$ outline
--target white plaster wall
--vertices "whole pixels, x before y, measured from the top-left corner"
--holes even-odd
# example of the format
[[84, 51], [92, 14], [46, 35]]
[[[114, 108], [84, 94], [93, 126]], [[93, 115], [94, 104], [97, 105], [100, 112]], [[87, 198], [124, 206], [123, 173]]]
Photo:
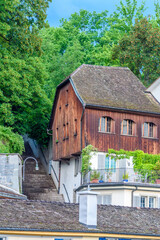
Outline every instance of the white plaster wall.
[[66, 203], [68, 200], [63, 184], [65, 184], [69, 197], [70, 201], [73, 202], [73, 190], [79, 187], [81, 182], [81, 175], [79, 172], [77, 176], [75, 176], [75, 160], [76, 159], [72, 158], [69, 163], [69, 165], [66, 163], [62, 162], [61, 165], [61, 171], [60, 188], [60, 193], [63, 194]]
[[[51, 165], [52, 165], [50, 172], [51, 170], [51, 176], [54, 182], [57, 189], [58, 191], [58, 183], [57, 179], [58, 178], [59, 179], [59, 161], [51, 161]], [[54, 168], [54, 171], [53, 170], [52, 167]], [[55, 174], [56, 172], [56, 175], [55, 177]], [[55, 173], [53, 172], [56, 171], [55, 172]], [[57, 178], [56, 177], [57, 176], [58, 177]]]
[[160, 83], [157, 87], [156, 85], [156, 88], [155, 88], [151, 91], [153, 95], [158, 101], [160, 104]]
[[21, 189], [22, 179], [22, 163], [20, 158], [18, 154], [11, 154], [7, 155], [3, 154], [0, 154], [0, 184], [1, 184], [15, 190], [20, 193]]
[[132, 190], [124, 190], [124, 205], [123, 206], [131, 207], [132, 203]]

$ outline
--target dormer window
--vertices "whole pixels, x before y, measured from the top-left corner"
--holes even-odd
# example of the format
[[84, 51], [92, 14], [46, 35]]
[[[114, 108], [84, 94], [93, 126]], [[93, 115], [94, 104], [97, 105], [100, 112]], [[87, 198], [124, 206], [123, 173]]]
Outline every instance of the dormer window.
[[126, 119], [122, 121], [121, 128], [121, 134], [123, 135], [127, 135], [131, 136], [136, 135], [135, 129], [135, 125], [134, 121], [133, 121], [129, 119]]
[[114, 120], [112, 118], [108, 117], [101, 117], [99, 120], [99, 132], [113, 133], [114, 131]]
[[142, 136], [144, 137], [153, 138], [157, 138], [157, 127], [154, 123], [150, 122], [144, 122], [146, 123], [142, 124]]

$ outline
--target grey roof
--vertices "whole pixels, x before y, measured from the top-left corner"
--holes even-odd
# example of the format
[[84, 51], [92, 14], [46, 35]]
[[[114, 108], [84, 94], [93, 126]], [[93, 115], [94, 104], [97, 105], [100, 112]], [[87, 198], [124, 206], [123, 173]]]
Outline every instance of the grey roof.
[[[147, 183], [131, 182], [106, 182], [102, 183], [91, 183], [89, 184], [91, 188], [92, 189], [97, 188], [95, 189], [100, 188], [102, 188], [107, 190], [107, 188], [110, 189], [110, 187], [116, 188], [118, 186], [127, 188], [125, 187], [135, 187], [135, 188], [137, 187], [142, 188], [140, 187], [145, 188], [151, 188], [149, 189], [155, 188], [155, 192], [157, 188], [157, 192], [158, 191], [160, 190], [160, 184]], [[83, 189], [87, 189], [88, 188], [88, 184], [84, 184], [80, 186], [74, 191], [78, 191], [77, 192]]]
[[133, 208], [116, 206], [98, 205], [98, 222], [97, 229], [91, 230], [79, 223], [78, 218], [79, 218], [78, 209], [79, 206], [77, 204], [73, 204], [50, 202], [37, 201], [21, 200], [5, 200], [1, 199], [0, 202], [0, 230], [26, 230], [57, 231], [90, 232], [94, 232], [113, 233], [147, 235], [151, 235], [160, 236], [160, 209], [147, 209]]
[[107, 67], [103, 66], [87, 65], [83, 64], [74, 72], [70, 76], [76, 89], [78, 94], [83, 101], [87, 105], [108, 107], [118, 109], [134, 110], [136, 111], [154, 113], [160, 113], [160, 106], [154, 99], [151, 94], [145, 92], [145, 88], [136, 76], [131, 72], [129, 68], [121, 67]]

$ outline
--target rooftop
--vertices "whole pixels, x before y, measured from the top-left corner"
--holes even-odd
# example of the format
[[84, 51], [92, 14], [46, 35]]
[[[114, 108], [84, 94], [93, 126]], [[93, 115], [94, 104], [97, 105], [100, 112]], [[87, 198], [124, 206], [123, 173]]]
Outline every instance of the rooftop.
[[107, 107], [119, 109], [133, 110], [136, 111], [154, 113], [160, 113], [160, 107], [151, 94], [145, 92], [145, 88], [138, 78], [132, 73], [129, 68], [123, 67], [109, 67], [103, 66], [87, 65], [83, 64], [74, 72], [70, 76], [76, 89], [78, 94], [83, 101], [86, 105]]
[[98, 222], [97, 229], [92, 230], [87, 228], [79, 223], [79, 208], [78, 204], [72, 204], [52, 202], [21, 200], [0, 199], [0, 230], [7, 230], [50, 231], [54, 231], [59, 232], [63, 231], [72, 232], [93, 232], [108, 233], [127, 234], [160, 236], [160, 209], [155, 209], [133, 208], [116, 206], [98, 205]]

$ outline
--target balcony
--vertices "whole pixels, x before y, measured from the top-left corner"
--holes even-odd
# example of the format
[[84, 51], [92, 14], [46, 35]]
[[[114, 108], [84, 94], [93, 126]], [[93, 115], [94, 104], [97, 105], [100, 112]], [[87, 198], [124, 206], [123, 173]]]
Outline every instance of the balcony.
[[94, 183], [110, 183], [119, 182], [138, 183], [143, 183], [160, 184], [160, 170], [156, 171], [154, 170], [150, 171], [138, 170], [136, 171], [132, 168], [113, 168], [109, 169], [102, 169], [92, 170], [83, 176], [83, 184]]

